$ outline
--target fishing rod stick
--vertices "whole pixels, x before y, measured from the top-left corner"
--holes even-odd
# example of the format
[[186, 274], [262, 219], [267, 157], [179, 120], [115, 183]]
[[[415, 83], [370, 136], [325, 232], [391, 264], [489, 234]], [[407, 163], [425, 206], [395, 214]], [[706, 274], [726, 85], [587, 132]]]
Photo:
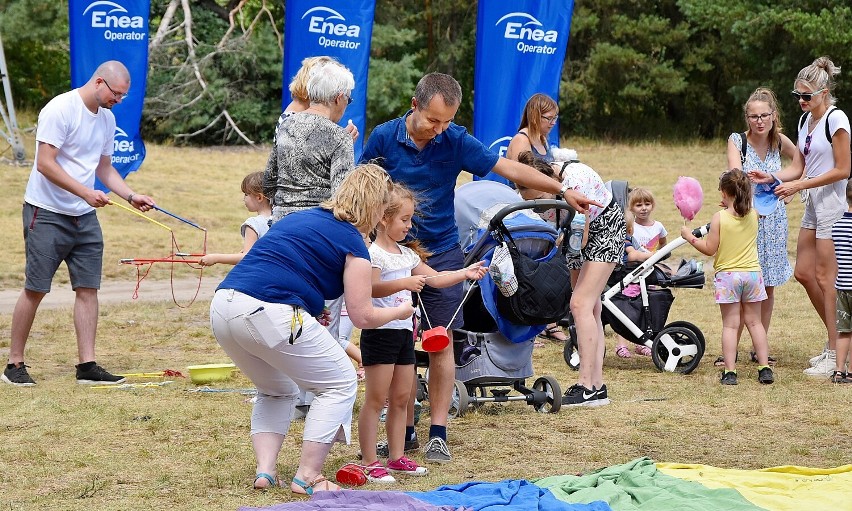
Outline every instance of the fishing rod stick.
[[206, 229], [201, 227], [195, 223], [181, 217], [155, 205], [153, 207], [154, 209], [170, 216], [174, 218], [190, 225], [202, 231], [206, 231]]
[[123, 209], [141, 217], [153, 223], [166, 229], [171, 232], [173, 232], [171, 228], [137, 211], [136, 210], [110, 200], [107, 204], [117, 206]]

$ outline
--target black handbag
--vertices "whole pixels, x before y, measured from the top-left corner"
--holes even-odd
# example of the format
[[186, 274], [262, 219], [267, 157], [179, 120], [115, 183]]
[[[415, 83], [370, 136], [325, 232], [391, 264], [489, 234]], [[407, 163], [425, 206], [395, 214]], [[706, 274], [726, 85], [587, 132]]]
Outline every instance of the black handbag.
[[[494, 235], [498, 242], [505, 241], [509, 249], [518, 283], [518, 290], [508, 298], [499, 293], [495, 293], [497, 309], [501, 316], [513, 323], [525, 325], [544, 325], [553, 323], [566, 317], [570, 307], [571, 288], [570, 281], [570, 272], [567, 266], [562, 244], [556, 245], [556, 254], [547, 261], [537, 260], [519, 251], [511, 235], [504, 225]], [[563, 239], [567, 236], [559, 236]]]

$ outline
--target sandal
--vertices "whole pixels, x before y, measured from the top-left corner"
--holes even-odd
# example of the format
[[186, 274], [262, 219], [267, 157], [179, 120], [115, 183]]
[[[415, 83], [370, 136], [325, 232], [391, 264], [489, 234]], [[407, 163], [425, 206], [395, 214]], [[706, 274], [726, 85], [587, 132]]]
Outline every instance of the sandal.
[[546, 327], [546, 329], [543, 332], [539, 334], [539, 337], [559, 342], [564, 342], [568, 341], [568, 338], [562, 329], [562, 328], [557, 325]]
[[[722, 367], [725, 365], [724, 358], [724, 357], [720, 355], [714, 362], [714, 366], [718, 367]], [[735, 362], [738, 361], [738, 352], [735, 358]], [[770, 365], [774, 365], [774, 361], [770, 363]]]
[[623, 358], [629, 358], [633, 357], [628, 347], [624, 345], [619, 345], [618, 347], [617, 345], [615, 352], [618, 357]]
[[642, 356], [651, 356], [651, 348], [645, 345], [636, 345], [635, 352], [638, 354]]
[[[774, 357], [770, 356], [768, 356], [768, 365], [771, 366], [775, 366], [777, 362], [777, 361]], [[756, 352], [752, 351], [750, 353], [750, 358], [753, 363], [758, 363], [758, 358], [757, 360]]]
[[[333, 491], [340, 490], [341, 488], [327, 479], [322, 475], [318, 475], [309, 483], [295, 477], [292, 479], [291, 488], [291, 493], [299, 495], [311, 495], [316, 491]], [[303, 492], [294, 490], [293, 489], [292, 485], [295, 485], [304, 491]], [[325, 488], [319, 488], [316, 486], [325, 483]]]
[[[258, 490], [263, 490], [276, 487], [280, 485], [278, 480], [270, 474], [266, 473], [257, 473], [255, 479], [253, 487]], [[265, 486], [258, 486], [258, 480], [266, 480], [269, 484]]]

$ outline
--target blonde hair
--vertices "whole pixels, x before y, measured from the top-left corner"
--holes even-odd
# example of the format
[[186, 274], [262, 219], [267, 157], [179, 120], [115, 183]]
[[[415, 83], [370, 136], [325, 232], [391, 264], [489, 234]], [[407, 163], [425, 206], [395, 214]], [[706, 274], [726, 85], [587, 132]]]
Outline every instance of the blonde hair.
[[531, 139], [535, 137], [546, 147], [548, 146], [547, 140], [542, 134], [541, 128], [543, 121], [542, 115], [546, 112], [556, 110], [558, 116], [558, 105], [555, 100], [542, 93], [535, 93], [527, 102], [524, 109], [518, 130], [519, 131], [524, 128], [528, 128], [529, 134]]
[[333, 57], [323, 56], [305, 58], [302, 62], [302, 66], [293, 78], [289, 85], [289, 91], [294, 99], [307, 103], [309, 100], [307, 86], [313, 67], [318, 64], [322, 64], [334, 61]]
[[[547, 162], [537, 157], [530, 151], [524, 151], [518, 154], [518, 162], [531, 167], [548, 177], [555, 178], [556, 174], [550, 163]], [[529, 188], [518, 183], [514, 183], [519, 191], [523, 191]]]
[[[391, 191], [389, 197], [382, 219], [386, 221], [392, 221], [395, 216], [399, 213], [405, 201], [410, 201], [417, 211], [418, 198], [416, 194], [409, 188], [399, 183], [394, 183]], [[412, 239], [405, 241], [401, 244], [413, 250], [422, 260], [426, 260], [432, 254], [421, 245], [418, 240]]]
[[259, 194], [264, 195], [263, 181], [264, 173], [263, 171], [257, 171], [249, 174], [245, 176], [241, 184], [241, 190], [244, 194], [251, 195], [255, 195]]
[[632, 189], [629, 193], [628, 198], [628, 208], [631, 209], [637, 204], [647, 202], [651, 203], [654, 208], [656, 206], [656, 202], [654, 197], [652, 193], [647, 188], [637, 187]]
[[332, 211], [334, 215], [338, 220], [350, 222], [361, 232], [368, 232], [375, 227], [375, 222], [383, 212], [393, 186], [390, 177], [385, 170], [376, 164], [366, 163], [357, 166], [344, 180], [330, 199], [321, 203], [321, 207]]
[[808, 85], [815, 91], [822, 89], [827, 89], [828, 99], [829, 105], [834, 105], [836, 101], [832, 94], [835, 84], [834, 76], [839, 75], [841, 68], [837, 66], [827, 56], [823, 56], [816, 59], [808, 66], [802, 69], [798, 74], [794, 84], [801, 82]]
[[634, 230], [634, 226], [635, 218], [634, 214], [629, 210], [624, 213], [624, 218], [626, 227], [626, 231], [628, 235], [632, 235]]
[[747, 118], [749, 105], [753, 102], [762, 102], [767, 103], [771, 111], [775, 114], [773, 124], [769, 131], [769, 148], [779, 147], [781, 140], [781, 134], [783, 129], [781, 121], [780, 112], [777, 105], [777, 97], [771, 89], [760, 87], [755, 90], [749, 97], [743, 106], [744, 117], [749, 133], [751, 130], [751, 126], [748, 122]]

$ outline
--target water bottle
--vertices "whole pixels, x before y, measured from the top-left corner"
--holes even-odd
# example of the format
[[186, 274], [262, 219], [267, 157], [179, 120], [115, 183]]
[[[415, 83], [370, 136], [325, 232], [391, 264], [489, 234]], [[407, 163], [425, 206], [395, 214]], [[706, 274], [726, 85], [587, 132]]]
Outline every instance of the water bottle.
[[568, 239], [568, 252], [572, 254], [578, 254], [582, 246], [583, 233], [585, 224], [585, 215], [578, 213], [576, 213], [573, 218], [570, 225], [570, 231]]

